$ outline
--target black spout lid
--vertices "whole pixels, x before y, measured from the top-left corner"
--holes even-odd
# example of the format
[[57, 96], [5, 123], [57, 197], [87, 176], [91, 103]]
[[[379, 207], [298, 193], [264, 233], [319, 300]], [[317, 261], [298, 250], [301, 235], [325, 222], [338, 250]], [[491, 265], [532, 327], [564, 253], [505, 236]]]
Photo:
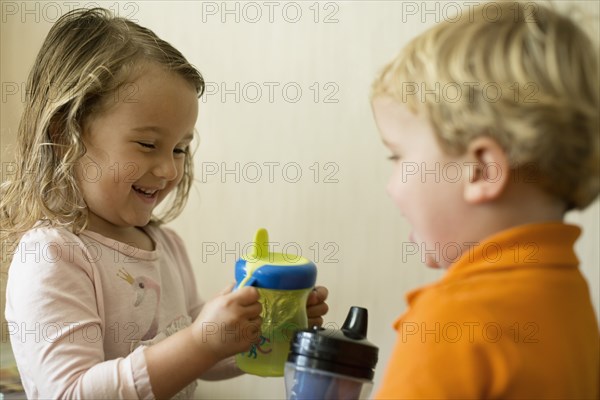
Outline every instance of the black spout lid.
[[365, 308], [357, 307], [352, 307], [341, 329], [324, 328], [314, 327], [310, 329], [297, 331], [292, 339], [288, 362], [294, 363], [296, 366], [322, 370], [361, 379], [371, 380], [374, 375], [374, 371], [378, 358], [378, 348], [366, 339], [368, 319], [368, 313]]
[[350, 310], [342, 327], [342, 331], [347, 337], [358, 340], [365, 339], [367, 335], [368, 321], [368, 313], [367, 309], [359, 307], [353, 306]]

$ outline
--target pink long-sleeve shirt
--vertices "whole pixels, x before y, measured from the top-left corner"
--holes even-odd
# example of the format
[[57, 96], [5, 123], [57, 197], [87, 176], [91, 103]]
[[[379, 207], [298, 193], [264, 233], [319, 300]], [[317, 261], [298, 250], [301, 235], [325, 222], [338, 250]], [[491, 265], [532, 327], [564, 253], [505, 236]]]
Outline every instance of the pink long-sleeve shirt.
[[[191, 324], [201, 309], [202, 303], [197, 293], [192, 269], [181, 239], [170, 229], [148, 226], [145, 230], [155, 243], [154, 251], [141, 250], [90, 231], [75, 235], [65, 229], [40, 227], [31, 230], [22, 237], [15, 250], [9, 272], [7, 287], [6, 317], [15, 358], [28, 398], [153, 398], [143, 350], [144, 346], [153, 344]], [[185, 397], [191, 396], [195, 387], [195, 383], [179, 394]]]

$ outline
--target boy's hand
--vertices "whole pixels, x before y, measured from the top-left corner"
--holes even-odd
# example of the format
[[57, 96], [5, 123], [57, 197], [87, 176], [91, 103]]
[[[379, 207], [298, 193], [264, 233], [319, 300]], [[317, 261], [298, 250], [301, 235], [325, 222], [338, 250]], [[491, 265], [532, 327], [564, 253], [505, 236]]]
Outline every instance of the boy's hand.
[[316, 286], [309, 295], [307, 302], [307, 307], [308, 327], [311, 328], [314, 326], [322, 326], [323, 322], [322, 316], [328, 312], [328, 306], [325, 302], [328, 296], [328, 289], [322, 286]]
[[260, 297], [255, 287], [244, 287], [231, 293], [232, 286], [230, 285], [216, 297], [204, 305], [202, 310], [192, 327], [193, 336], [198, 346], [206, 346], [215, 357], [217, 361], [232, 355], [249, 350], [251, 344], [258, 343], [260, 334], [260, 326], [262, 322], [260, 315], [262, 307], [258, 301]]

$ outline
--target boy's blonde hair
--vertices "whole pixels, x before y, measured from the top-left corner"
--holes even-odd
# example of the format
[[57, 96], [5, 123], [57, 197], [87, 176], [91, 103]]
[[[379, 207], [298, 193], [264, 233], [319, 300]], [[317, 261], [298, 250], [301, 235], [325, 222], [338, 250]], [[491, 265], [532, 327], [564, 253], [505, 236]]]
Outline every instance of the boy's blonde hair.
[[414, 112], [423, 112], [428, 116], [442, 148], [450, 154], [461, 155], [471, 140], [482, 135], [492, 137], [506, 150], [512, 169], [528, 167], [527, 171], [534, 171], [535, 180], [545, 190], [564, 200], [568, 209], [583, 209], [595, 199], [600, 189], [599, 152], [599, 88], [597, 47], [584, 32], [568, 18], [540, 4], [528, 2], [502, 1], [482, 4], [437, 25], [415, 38], [404, 48], [399, 56], [384, 68], [373, 84], [372, 97], [387, 95], [406, 105]]
[[[17, 170], [14, 176], [2, 184], [0, 207], [2, 241], [14, 239], [40, 221], [56, 226], [64, 226], [77, 233], [86, 227], [87, 219], [87, 207], [76, 183], [74, 170], [77, 163], [86, 151], [82, 138], [82, 129], [87, 119], [103, 111], [133, 77], [145, 63], [157, 63], [182, 77], [192, 85], [200, 97], [204, 90], [204, 81], [200, 73], [172, 46], [149, 30], [131, 21], [113, 16], [107, 9], [95, 8], [74, 10], [61, 17], [51, 29], [43, 44], [28, 78], [24, 111], [19, 125], [15, 158]], [[160, 219], [153, 216], [153, 222], [169, 221], [180, 213], [186, 201], [193, 178], [192, 156], [186, 154], [183, 177], [176, 189], [171, 204]]]

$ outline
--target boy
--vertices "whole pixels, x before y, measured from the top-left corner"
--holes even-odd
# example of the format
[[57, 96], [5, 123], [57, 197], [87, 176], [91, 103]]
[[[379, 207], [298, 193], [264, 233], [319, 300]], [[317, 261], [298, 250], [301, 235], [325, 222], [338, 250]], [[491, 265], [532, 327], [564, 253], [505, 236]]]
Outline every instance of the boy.
[[393, 155], [394, 169], [387, 191], [412, 226], [411, 240], [427, 249], [427, 265], [449, 269], [439, 282], [407, 294], [409, 309], [396, 323], [397, 341], [377, 398], [401, 399], [406, 398], [599, 398], [600, 342], [597, 323], [587, 287], [573, 249], [580, 228], [562, 223], [566, 210], [586, 208], [599, 193], [599, 106], [597, 48], [572, 21], [539, 4], [507, 2], [480, 4], [458, 19], [443, 22], [411, 41], [398, 58], [386, 66], [373, 85], [372, 110], [383, 140]]

